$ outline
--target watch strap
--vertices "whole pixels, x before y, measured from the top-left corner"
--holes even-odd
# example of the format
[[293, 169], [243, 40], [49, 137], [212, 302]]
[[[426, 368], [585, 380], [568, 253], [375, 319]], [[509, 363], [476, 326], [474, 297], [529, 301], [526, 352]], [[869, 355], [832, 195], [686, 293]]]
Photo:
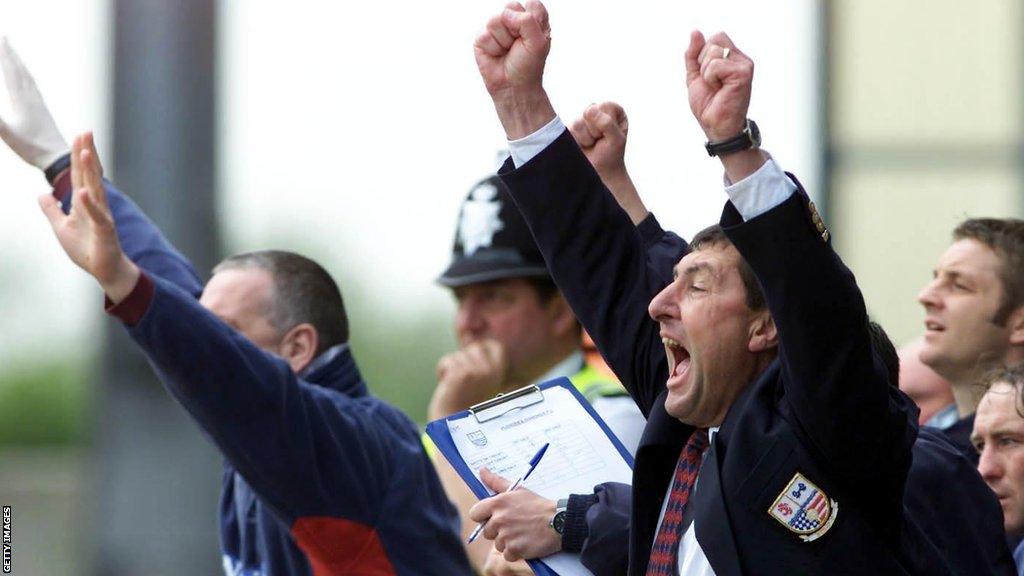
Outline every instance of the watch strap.
[[713, 143], [709, 141], [705, 143], [705, 148], [709, 156], [721, 156], [737, 152], [751, 148], [759, 147], [761, 142], [759, 129], [754, 121], [748, 118], [742, 131], [736, 136], [724, 141]]

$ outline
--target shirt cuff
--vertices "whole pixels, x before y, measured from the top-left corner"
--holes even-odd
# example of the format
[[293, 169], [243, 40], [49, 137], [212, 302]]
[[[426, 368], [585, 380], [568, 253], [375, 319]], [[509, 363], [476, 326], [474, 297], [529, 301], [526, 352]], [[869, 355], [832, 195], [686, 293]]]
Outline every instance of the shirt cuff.
[[144, 272], [140, 272], [136, 285], [125, 299], [116, 304], [106, 297], [104, 308], [107, 313], [118, 318], [126, 325], [130, 327], [136, 325], [147, 311], [152, 303], [155, 292], [155, 285], [151, 278]]
[[51, 185], [55, 184], [57, 177], [69, 169], [71, 164], [71, 154], [69, 151], [58, 158], [49, 166], [44, 171], [44, 176]]
[[510, 153], [515, 167], [518, 168], [525, 164], [540, 153], [561, 135], [565, 128], [557, 114], [548, 124], [528, 136], [508, 142]]
[[773, 159], [769, 158], [757, 171], [740, 181], [730, 185], [727, 180], [725, 190], [733, 204], [744, 220], [748, 221], [770, 210], [786, 201], [797, 189], [796, 185], [790, 180]]
[[63, 210], [67, 213], [70, 208], [70, 203], [72, 190], [71, 177], [71, 173], [70, 169], [65, 169], [53, 180], [52, 185], [53, 189], [52, 194], [62, 205]]
[[590, 507], [598, 502], [597, 494], [571, 494], [566, 509], [564, 529], [562, 535], [562, 551], [567, 552], [578, 553], [582, 550], [583, 544], [589, 535], [589, 527], [586, 521], [586, 514]]

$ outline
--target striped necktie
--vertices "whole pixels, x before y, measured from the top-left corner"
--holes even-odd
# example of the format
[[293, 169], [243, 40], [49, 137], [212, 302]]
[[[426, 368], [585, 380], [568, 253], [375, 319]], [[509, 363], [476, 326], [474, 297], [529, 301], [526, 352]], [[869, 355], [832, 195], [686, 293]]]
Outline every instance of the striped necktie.
[[678, 550], [683, 530], [682, 521], [685, 508], [700, 468], [703, 453], [708, 444], [708, 433], [706, 429], [697, 429], [691, 435], [679, 456], [675, 470], [671, 489], [663, 518], [653, 545], [646, 576], [670, 576], [676, 574]]

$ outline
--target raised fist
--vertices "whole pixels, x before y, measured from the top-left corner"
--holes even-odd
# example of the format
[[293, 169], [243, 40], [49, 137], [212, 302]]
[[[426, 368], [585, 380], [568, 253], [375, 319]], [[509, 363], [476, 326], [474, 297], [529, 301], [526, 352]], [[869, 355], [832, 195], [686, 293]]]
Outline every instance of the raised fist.
[[522, 138], [538, 130], [555, 117], [554, 110], [543, 89], [542, 80], [545, 62], [550, 49], [550, 31], [547, 12], [542, 3], [531, 0], [524, 7], [517, 2], [510, 2], [500, 14], [491, 18], [474, 44], [475, 58], [485, 85], [494, 102], [497, 113], [510, 140]]
[[574, 138], [590, 162], [604, 181], [620, 176], [626, 172], [624, 159], [628, 128], [628, 121], [624, 109], [615, 102], [606, 102], [599, 104], [592, 104], [584, 112], [569, 128]]
[[474, 43], [476, 61], [487, 90], [495, 99], [511, 97], [521, 89], [532, 90], [540, 87], [546, 58], [550, 49], [550, 31], [547, 12], [542, 3], [532, 0], [524, 6], [517, 2], [510, 2], [501, 13], [491, 18]]
[[737, 48], [725, 33], [718, 33], [706, 40], [698, 30], [691, 33], [689, 46], [685, 54], [687, 85], [691, 109], [710, 142], [720, 142], [736, 136], [744, 129], [750, 98], [754, 63]]
[[622, 208], [626, 211], [635, 226], [645, 219], [648, 213], [627, 171], [624, 159], [628, 128], [628, 121], [624, 109], [614, 102], [606, 102], [589, 106], [581, 117], [572, 124], [569, 129], [586, 157], [594, 167], [602, 181]]

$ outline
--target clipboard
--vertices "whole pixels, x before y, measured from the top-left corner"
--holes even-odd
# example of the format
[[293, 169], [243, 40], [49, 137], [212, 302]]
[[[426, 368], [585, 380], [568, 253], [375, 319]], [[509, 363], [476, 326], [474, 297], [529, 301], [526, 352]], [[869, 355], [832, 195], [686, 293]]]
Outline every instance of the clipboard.
[[[536, 428], [556, 423], [543, 431], [556, 437], [546, 439], [553, 444], [534, 474], [543, 476], [545, 463], [552, 459], [561, 459], [562, 466], [577, 455], [590, 472], [584, 475], [573, 469], [573, 478], [565, 481], [573, 483], [572, 493], [590, 493], [596, 484], [606, 481], [630, 482], [633, 459], [625, 447], [568, 378], [560, 378], [499, 395], [459, 413], [428, 423], [425, 432], [475, 495], [482, 500], [492, 494], [479, 480], [456, 444], [482, 446], [512, 446], [525, 440], [516, 436], [533, 427], [533, 435], [539, 434]], [[558, 576], [558, 572], [540, 559], [527, 561], [532, 569], [539, 576]], [[535, 448], [524, 447], [518, 451], [520, 458], [511, 458], [505, 464], [526, 465]], [[568, 422], [556, 417], [552, 410], [544, 409], [547, 404], [562, 411], [573, 411]], [[452, 428], [472, 431], [456, 441], [451, 432]], [[613, 477], [599, 478], [604, 468]], [[603, 438], [594, 438], [595, 429], [603, 433]], [[551, 476], [556, 477], [560, 474], [556, 467]], [[506, 434], [502, 429], [511, 429], [520, 428]], [[566, 564], [563, 558], [552, 562]], [[525, 460], [520, 463], [521, 455], [527, 453]], [[534, 478], [527, 482], [528, 489]]]

